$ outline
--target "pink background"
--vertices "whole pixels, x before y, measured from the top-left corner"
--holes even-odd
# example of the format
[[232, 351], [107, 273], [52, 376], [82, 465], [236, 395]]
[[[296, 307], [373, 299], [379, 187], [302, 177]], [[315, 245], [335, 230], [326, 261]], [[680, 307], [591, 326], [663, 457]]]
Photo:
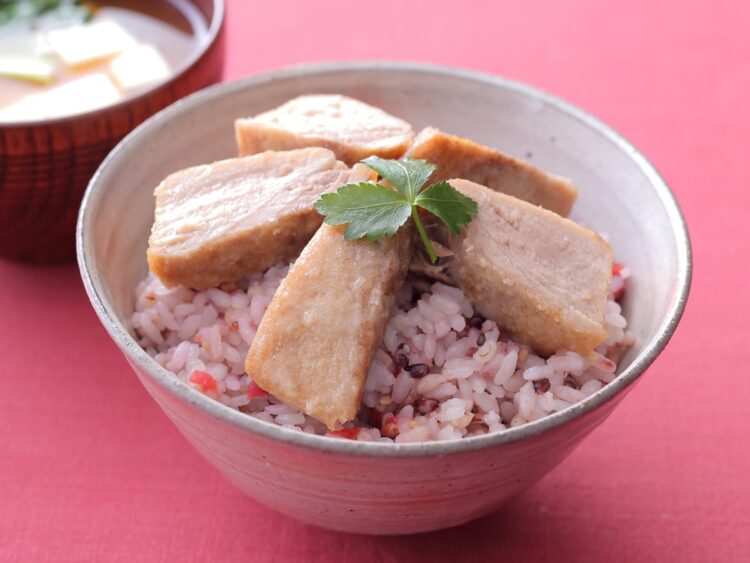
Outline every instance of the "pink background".
[[416, 537], [378, 538], [349, 536], [316, 529], [282, 517], [240, 495], [192, 450], [148, 397], [91, 312], [74, 266], [43, 269], [0, 262], [0, 356], [0, 561], [106, 560], [119, 561], [170, 560], [384, 561], [431, 560], [636, 561], [750, 561], [750, 373], [735, 360], [748, 351], [748, 305], [742, 290], [749, 277], [750, 137], [750, 4], [742, 1], [463, 0], [441, 10], [436, 2], [342, 2], [274, 0], [270, 2], [229, 1], [227, 80], [302, 61], [374, 58], [423, 60], [493, 72], [533, 84], [568, 99], [613, 125], [650, 157], [676, 192], [691, 228], [696, 264], [692, 295], [682, 324], [665, 352], [613, 416], [560, 467], [506, 509], [461, 528]]

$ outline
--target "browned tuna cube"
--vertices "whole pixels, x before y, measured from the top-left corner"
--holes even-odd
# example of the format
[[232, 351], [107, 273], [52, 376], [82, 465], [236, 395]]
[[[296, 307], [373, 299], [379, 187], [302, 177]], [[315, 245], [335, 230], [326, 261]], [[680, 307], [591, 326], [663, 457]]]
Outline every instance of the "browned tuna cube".
[[394, 237], [374, 242], [365, 240], [347, 241], [343, 235], [344, 228], [324, 224], [305, 248], [278, 289], [259, 326], [246, 360], [246, 371], [259, 386], [288, 404], [325, 423], [330, 428], [354, 418], [358, 411], [365, 381], [373, 355], [380, 344], [398, 291], [404, 279], [412, 250], [411, 228], [401, 228]]
[[448, 270], [479, 312], [543, 355], [551, 355], [562, 348], [588, 356], [607, 336], [604, 317], [612, 269], [612, 249], [598, 234], [550, 211], [468, 181], [451, 179], [450, 184], [478, 203], [478, 213], [458, 237], [453, 237], [451, 245], [455, 255]]
[[322, 219], [312, 206], [322, 193], [332, 190], [347, 182], [350, 172], [347, 166], [337, 160], [331, 151], [321, 148], [307, 148], [291, 151], [267, 152], [253, 156], [225, 160], [206, 165], [193, 167], [171, 174], [155, 190], [156, 202], [155, 217], [147, 253], [150, 269], [168, 286], [181, 285], [202, 289], [216, 286], [223, 282], [234, 281], [249, 273], [263, 271], [278, 261], [296, 257], [321, 224]]
[[305, 95], [293, 99], [276, 108], [253, 117], [237, 119], [235, 123], [236, 137], [240, 156], [258, 153], [267, 150], [284, 150], [312, 146], [326, 147], [333, 151], [339, 159], [350, 165], [372, 155], [388, 158], [398, 158], [405, 152], [414, 136], [413, 130], [409, 124], [375, 107], [342, 95]]
[[435, 181], [451, 178], [463, 178], [483, 185], [495, 191], [501, 192], [553, 211], [563, 216], [568, 216], [578, 194], [577, 188], [567, 180], [544, 172], [526, 162], [519, 160], [493, 149], [464, 138], [444, 133], [434, 128], [429, 127], [420, 132], [405, 155], [412, 158], [425, 159], [437, 165], [437, 169], [430, 180]]

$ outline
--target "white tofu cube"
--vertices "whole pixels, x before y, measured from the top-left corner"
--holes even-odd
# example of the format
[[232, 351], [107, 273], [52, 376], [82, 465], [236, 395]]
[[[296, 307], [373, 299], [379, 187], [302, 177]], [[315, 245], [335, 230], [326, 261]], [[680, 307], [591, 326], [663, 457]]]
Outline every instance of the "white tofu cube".
[[52, 118], [57, 118], [99, 109], [122, 100], [122, 95], [106, 73], [95, 73], [58, 86], [47, 89], [40, 93], [25, 96], [15, 103], [0, 109], [0, 122], [4, 121], [8, 122], [29, 121]]
[[74, 67], [83, 66], [115, 55], [135, 45], [137, 40], [120, 25], [114, 21], [108, 20], [101, 20], [96, 22], [77, 25], [60, 29], [52, 29], [46, 34], [46, 39], [50, 47], [67, 66]]
[[0, 76], [4, 76], [17, 79], [40, 84], [48, 84], [53, 80], [55, 68], [51, 62], [41, 57], [14, 55], [0, 55]]
[[110, 62], [110, 72], [117, 85], [125, 92], [166, 79], [170, 75], [171, 71], [168, 63], [157, 48], [151, 45], [135, 45], [117, 56]]
[[113, 104], [122, 99], [122, 95], [106, 73], [95, 73], [53, 88], [37, 96], [36, 102], [47, 117], [60, 117], [97, 109]]

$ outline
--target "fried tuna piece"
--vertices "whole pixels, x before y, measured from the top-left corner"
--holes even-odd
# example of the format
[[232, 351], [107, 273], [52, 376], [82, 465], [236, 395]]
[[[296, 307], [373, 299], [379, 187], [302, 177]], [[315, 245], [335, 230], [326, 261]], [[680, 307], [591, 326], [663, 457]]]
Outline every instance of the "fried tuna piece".
[[461, 178], [469, 180], [550, 210], [563, 216], [568, 216], [578, 194], [578, 189], [568, 180], [543, 172], [530, 164], [464, 138], [444, 133], [429, 126], [418, 134], [405, 156], [420, 159], [426, 159], [438, 166], [431, 179], [432, 181], [445, 180], [451, 178]]
[[344, 228], [324, 224], [305, 248], [279, 287], [262, 319], [246, 359], [245, 370], [259, 386], [283, 401], [334, 428], [336, 423], [353, 420], [358, 411], [365, 381], [373, 355], [380, 344], [398, 291], [404, 279], [413, 248], [411, 227], [401, 228], [395, 236], [375, 242], [365, 240], [347, 241], [343, 235]]
[[604, 316], [612, 270], [612, 249], [598, 234], [554, 213], [466, 180], [449, 180], [451, 185], [478, 203], [478, 212], [473, 220], [451, 244], [455, 255], [448, 270], [479, 312], [543, 355], [550, 355], [563, 348], [588, 356], [607, 336]]
[[171, 174], [155, 189], [156, 209], [147, 255], [150, 268], [166, 286], [182, 285], [202, 289], [216, 286], [223, 282], [233, 281], [249, 273], [263, 271], [278, 261], [296, 257], [321, 224], [322, 219], [312, 206], [322, 193], [335, 189], [348, 181], [350, 170], [331, 151], [321, 148], [307, 148], [292, 151], [276, 152], [270, 151], [253, 156], [230, 159], [190, 168]]
[[398, 158], [406, 151], [415, 134], [409, 124], [377, 108], [351, 98], [340, 95], [305, 95], [293, 99], [276, 108], [253, 117], [236, 119], [235, 124], [236, 137], [240, 156], [252, 154], [267, 150], [283, 150], [311, 146], [321, 146], [331, 149], [339, 159], [350, 165], [372, 155], [388, 158]]

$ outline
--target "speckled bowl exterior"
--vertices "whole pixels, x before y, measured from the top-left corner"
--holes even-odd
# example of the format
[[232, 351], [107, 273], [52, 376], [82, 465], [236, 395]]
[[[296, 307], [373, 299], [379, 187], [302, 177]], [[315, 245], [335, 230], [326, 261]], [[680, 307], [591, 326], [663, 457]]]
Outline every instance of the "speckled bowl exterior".
[[202, 43], [171, 77], [143, 94], [99, 110], [57, 119], [0, 125], [0, 257], [35, 262], [55, 262], [71, 260], [75, 257], [74, 233], [80, 202], [89, 180], [101, 162], [111, 149], [133, 129], [152, 115], [179, 99], [220, 80], [223, 68], [224, 52], [224, 0], [192, 0], [208, 21], [208, 32]]
[[[550, 471], [609, 415], [668, 342], [685, 308], [691, 277], [691, 252], [686, 226], [672, 194], [654, 169], [635, 148], [598, 120], [560, 100], [529, 87], [490, 75], [411, 63], [364, 62], [296, 67], [210, 88], [177, 103], [135, 130], [111, 153], [90, 182], [79, 217], [77, 238], [79, 263], [86, 290], [101, 321], [151, 395], [199, 453], [244, 492], [268, 506], [307, 523], [336, 530], [372, 534], [401, 534], [434, 530], [467, 522], [496, 509]], [[145, 251], [154, 209], [152, 188], [168, 173], [187, 166], [232, 156], [235, 151], [232, 126], [235, 117], [264, 111], [296, 95], [313, 92], [339, 92], [365, 100], [411, 122], [417, 128], [430, 125], [492, 145], [573, 180], [583, 191], [572, 216], [609, 235], [617, 257], [633, 270], [623, 308], [637, 341], [622, 360], [617, 378], [580, 404], [537, 421], [496, 433], [456, 441], [415, 444], [370, 443], [310, 435], [269, 424], [226, 407], [182, 383], [153, 361], [132, 338], [129, 325], [135, 285], [147, 273]]]

